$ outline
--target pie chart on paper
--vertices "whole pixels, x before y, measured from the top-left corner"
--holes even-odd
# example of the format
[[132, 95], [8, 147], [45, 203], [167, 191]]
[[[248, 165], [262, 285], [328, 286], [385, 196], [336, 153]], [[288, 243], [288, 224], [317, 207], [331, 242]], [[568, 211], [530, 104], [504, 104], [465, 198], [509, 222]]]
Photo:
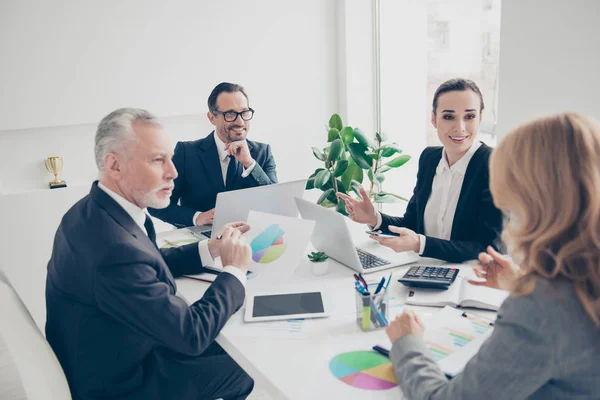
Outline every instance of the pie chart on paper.
[[251, 241], [250, 245], [252, 249], [252, 258], [254, 262], [264, 264], [270, 263], [276, 260], [284, 254], [287, 248], [287, 244], [284, 244], [283, 237], [285, 232], [281, 229], [280, 229], [278, 224], [273, 224], [268, 227]]
[[383, 390], [390, 389], [398, 385], [393, 370], [392, 365], [389, 359], [375, 352], [367, 351], [355, 351], [353, 352], [341, 353], [332, 358], [329, 364], [330, 371], [339, 380], [353, 387], [366, 390]]

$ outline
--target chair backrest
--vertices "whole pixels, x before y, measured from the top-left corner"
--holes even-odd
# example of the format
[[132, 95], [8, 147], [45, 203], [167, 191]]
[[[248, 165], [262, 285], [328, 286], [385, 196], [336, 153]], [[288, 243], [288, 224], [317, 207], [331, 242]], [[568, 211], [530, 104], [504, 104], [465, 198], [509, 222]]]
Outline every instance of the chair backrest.
[[29, 312], [14, 289], [10, 284], [5, 274], [0, 269], [0, 335], [0, 399], [6, 400], [71, 399], [69, 388], [63, 371], [53, 351], [35, 323]]

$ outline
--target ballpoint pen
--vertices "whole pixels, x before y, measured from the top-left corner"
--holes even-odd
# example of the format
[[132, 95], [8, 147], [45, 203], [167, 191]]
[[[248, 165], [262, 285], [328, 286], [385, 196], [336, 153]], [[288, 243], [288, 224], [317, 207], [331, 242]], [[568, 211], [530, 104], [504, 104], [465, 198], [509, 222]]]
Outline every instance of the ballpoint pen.
[[358, 277], [360, 281], [364, 286], [367, 291], [369, 291], [368, 289], [368, 285], [363, 277], [361, 273], [360, 274], [359, 272]]
[[376, 345], [372, 347], [373, 350], [384, 356], [389, 358], [389, 355], [390, 351], [386, 349], [381, 346], [377, 345]]
[[382, 277], [376, 289], [374, 294], [378, 294], [383, 287], [383, 286], [385, 282], [385, 278], [383, 277]]
[[388, 291], [387, 290], [391, 281], [392, 276], [391, 272], [388, 278], [387, 283], [386, 283], [384, 291]]

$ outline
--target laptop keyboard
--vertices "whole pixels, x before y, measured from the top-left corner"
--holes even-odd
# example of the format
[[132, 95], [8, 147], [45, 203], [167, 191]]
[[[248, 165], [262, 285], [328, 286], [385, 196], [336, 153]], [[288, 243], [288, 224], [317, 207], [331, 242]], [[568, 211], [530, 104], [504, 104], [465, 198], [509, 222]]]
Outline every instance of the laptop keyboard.
[[358, 254], [361, 264], [364, 269], [369, 269], [377, 267], [386, 265], [391, 263], [390, 261], [383, 259], [365, 251], [358, 248], [356, 250]]
[[208, 230], [206, 231], [201, 232], [201, 234], [210, 239], [211, 237], [212, 230]]

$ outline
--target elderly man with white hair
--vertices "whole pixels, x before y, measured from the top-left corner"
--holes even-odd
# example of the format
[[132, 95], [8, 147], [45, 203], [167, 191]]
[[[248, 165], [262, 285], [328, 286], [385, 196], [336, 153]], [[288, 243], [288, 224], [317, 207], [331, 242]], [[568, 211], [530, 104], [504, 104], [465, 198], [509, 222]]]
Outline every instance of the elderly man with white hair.
[[[124, 108], [112, 112], [99, 123], [95, 140], [96, 162], [100, 172], [100, 180], [93, 183], [90, 193], [73, 206], [65, 215], [57, 231], [48, 270], [46, 290], [47, 310], [46, 335], [63, 368], [75, 399], [202, 399], [206, 398], [245, 399], [252, 390], [254, 381], [213, 341], [229, 318], [244, 302], [246, 275], [251, 251], [242, 234], [250, 228], [243, 222], [228, 225], [211, 240], [170, 249], [158, 249], [155, 240], [156, 236], [152, 222], [146, 212], [146, 207], [161, 208], [168, 206], [177, 172], [172, 162], [173, 148], [157, 119], [145, 110]], [[175, 276], [198, 273], [220, 256], [225, 267], [201, 299], [190, 305], [176, 295]]]

